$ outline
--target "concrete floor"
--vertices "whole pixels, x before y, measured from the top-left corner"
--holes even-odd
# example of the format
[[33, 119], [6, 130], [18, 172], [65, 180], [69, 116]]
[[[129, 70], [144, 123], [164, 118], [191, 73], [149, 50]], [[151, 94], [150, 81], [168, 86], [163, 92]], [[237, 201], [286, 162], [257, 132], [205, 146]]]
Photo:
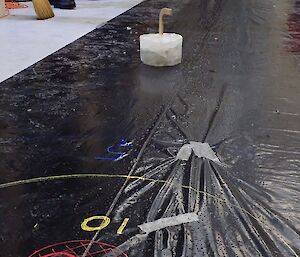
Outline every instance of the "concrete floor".
[[31, 3], [26, 3], [29, 7], [25, 9], [9, 10], [9, 16], [0, 19], [0, 27], [1, 35], [0, 46], [1, 52], [0, 65], [1, 69], [0, 78], [0, 82], [3, 81], [26, 68], [79, 38], [91, 31], [97, 26], [101, 25], [139, 3], [142, 0], [100, 0], [96, 1], [82, 0], [76, 0], [77, 8], [74, 10], [68, 10], [54, 9], [55, 17], [51, 19], [41, 21], [36, 19], [36, 15]]

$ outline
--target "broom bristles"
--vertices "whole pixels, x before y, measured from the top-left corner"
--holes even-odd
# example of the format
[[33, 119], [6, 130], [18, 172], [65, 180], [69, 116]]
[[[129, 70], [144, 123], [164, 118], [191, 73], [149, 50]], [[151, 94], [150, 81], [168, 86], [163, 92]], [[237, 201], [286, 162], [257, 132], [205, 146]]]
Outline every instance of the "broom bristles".
[[32, 0], [36, 14], [37, 14], [37, 18], [42, 20], [54, 17], [54, 13], [50, 4], [48, 0]]

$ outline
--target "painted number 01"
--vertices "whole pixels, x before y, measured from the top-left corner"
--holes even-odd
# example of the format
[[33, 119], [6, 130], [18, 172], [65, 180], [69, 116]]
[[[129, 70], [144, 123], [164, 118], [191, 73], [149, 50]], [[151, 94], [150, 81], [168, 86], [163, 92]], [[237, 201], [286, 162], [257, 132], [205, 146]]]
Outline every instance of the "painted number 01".
[[[102, 230], [107, 227], [110, 223], [110, 218], [106, 216], [92, 216], [94, 217], [90, 217], [84, 220], [81, 225], [82, 230], [90, 232], [93, 231], [98, 231]], [[122, 234], [124, 229], [126, 226], [129, 220], [129, 218], [125, 218], [120, 226], [117, 231], [117, 234]], [[95, 220], [99, 220], [102, 221], [100, 225], [98, 226], [89, 226], [88, 223]]]

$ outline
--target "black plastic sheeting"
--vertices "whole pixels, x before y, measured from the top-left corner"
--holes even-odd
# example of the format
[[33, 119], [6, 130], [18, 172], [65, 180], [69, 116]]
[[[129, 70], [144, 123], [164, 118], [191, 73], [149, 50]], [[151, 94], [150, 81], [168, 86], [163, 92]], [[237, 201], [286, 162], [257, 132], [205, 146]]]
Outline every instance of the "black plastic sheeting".
[[[151, 256], [159, 257], [185, 256], [298, 256], [300, 252], [300, 116], [299, 60], [300, 2], [268, 0], [154, 1], [144, 2], [70, 45], [6, 81], [0, 84], [0, 155], [1, 178], [0, 193], [0, 242], [1, 256], [29, 256], [39, 249], [62, 242], [65, 248], [53, 246], [36, 256]], [[181, 65], [170, 68], [151, 68], [139, 63], [138, 35], [156, 30], [159, 9], [166, 6], [174, 8], [174, 16], [168, 19], [166, 29], [184, 35], [184, 59]], [[224, 165], [220, 166], [210, 161], [193, 156], [187, 161], [178, 161], [175, 157], [181, 146], [191, 141], [206, 142], [210, 144]], [[189, 212], [198, 213], [199, 221], [161, 229], [146, 236], [138, 229], [137, 225]], [[103, 214], [111, 218], [111, 224], [97, 233], [83, 231], [80, 226], [85, 218]], [[118, 246], [118, 252], [114, 255], [109, 251], [92, 251], [99, 243]], [[115, 233], [125, 217], [130, 219], [121, 236]], [[70, 240], [92, 240], [96, 241], [80, 247]], [[79, 174], [76, 178], [52, 176]], [[25, 179], [47, 177], [30, 181]]]

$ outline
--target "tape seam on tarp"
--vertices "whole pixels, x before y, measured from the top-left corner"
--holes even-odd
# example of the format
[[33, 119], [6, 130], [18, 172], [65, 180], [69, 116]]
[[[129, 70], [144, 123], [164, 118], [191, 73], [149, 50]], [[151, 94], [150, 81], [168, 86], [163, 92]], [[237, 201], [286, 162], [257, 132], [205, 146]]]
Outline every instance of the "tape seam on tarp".
[[221, 164], [221, 162], [211, 147], [208, 143], [204, 143], [192, 141], [188, 144], [186, 144], [182, 146], [177, 154], [176, 159], [186, 161], [190, 158], [191, 154], [193, 153], [199, 158], [205, 158], [210, 160], [216, 163]]

